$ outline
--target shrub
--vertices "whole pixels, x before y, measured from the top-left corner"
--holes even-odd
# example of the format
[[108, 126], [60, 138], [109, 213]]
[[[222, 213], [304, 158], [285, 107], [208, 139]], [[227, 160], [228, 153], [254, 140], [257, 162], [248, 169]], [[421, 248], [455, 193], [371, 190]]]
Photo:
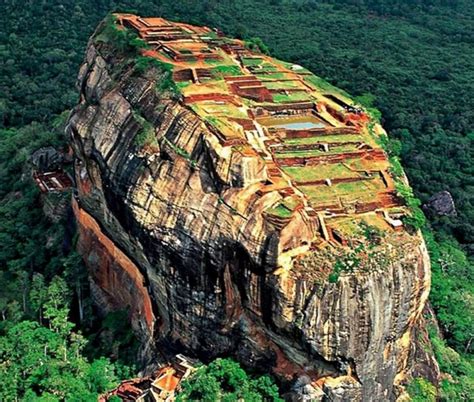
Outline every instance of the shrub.
[[139, 38], [137, 34], [124, 27], [118, 27], [116, 17], [112, 15], [108, 15], [105, 20], [102, 29], [95, 38], [96, 42], [101, 42], [111, 44], [123, 53], [137, 53], [141, 49], [145, 49], [149, 47], [146, 42]]
[[278, 388], [268, 376], [256, 378], [252, 378], [242, 369], [238, 363], [230, 359], [223, 359], [219, 358], [206, 366], [202, 366], [188, 379], [183, 382], [181, 391], [177, 396], [177, 401], [183, 401], [196, 400], [213, 402], [217, 400], [228, 401], [240, 400], [251, 401], [271, 401], [278, 402], [283, 401], [279, 396]]
[[437, 394], [435, 386], [425, 379], [421, 378], [415, 378], [408, 386], [407, 390], [413, 402], [435, 402]]
[[421, 229], [426, 223], [426, 219], [424, 214], [420, 208], [421, 201], [414, 196], [413, 191], [409, 186], [401, 182], [395, 184], [397, 195], [402, 198], [405, 202], [406, 206], [410, 209], [410, 215], [404, 218], [404, 223], [409, 227], [415, 230]]
[[264, 53], [262, 54], [270, 54], [269, 49], [264, 43], [261, 38], [256, 37], [248, 39], [244, 43], [246, 48], [247, 48], [252, 51]]

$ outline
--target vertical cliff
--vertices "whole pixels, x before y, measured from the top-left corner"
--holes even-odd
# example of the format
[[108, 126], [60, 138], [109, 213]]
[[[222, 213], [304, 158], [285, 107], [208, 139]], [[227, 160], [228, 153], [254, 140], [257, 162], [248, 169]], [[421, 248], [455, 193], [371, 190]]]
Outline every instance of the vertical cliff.
[[[296, 381], [294, 397], [308, 391], [313, 399], [376, 401], [404, 398], [404, 386], [415, 375], [426, 375], [437, 381], [437, 363], [417, 344], [423, 333], [422, 313], [430, 288], [430, 264], [421, 233], [403, 226], [403, 217], [410, 214], [395, 191], [395, 178], [380, 143], [383, 130], [366, 112], [333, 88], [321, 87], [318, 78], [302, 68], [249, 51], [242, 42], [230, 40], [209, 29], [121, 14], [115, 28], [104, 23], [91, 40], [79, 76], [80, 101], [71, 114], [68, 129], [74, 151], [77, 189], [74, 206], [79, 228], [79, 249], [89, 268], [94, 297], [102, 310], [128, 308], [132, 325], [141, 338], [149, 358], [155, 349], [165, 355], [177, 347], [204, 359], [230, 354], [249, 366], [272, 372], [283, 381]], [[133, 46], [114, 43], [108, 29], [116, 33], [135, 32], [149, 45], [137, 50]]]

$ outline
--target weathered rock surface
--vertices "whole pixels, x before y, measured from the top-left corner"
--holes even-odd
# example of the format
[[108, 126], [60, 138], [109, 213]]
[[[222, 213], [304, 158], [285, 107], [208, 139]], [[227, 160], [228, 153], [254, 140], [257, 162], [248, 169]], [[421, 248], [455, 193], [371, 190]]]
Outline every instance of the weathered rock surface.
[[456, 216], [457, 213], [454, 201], [451, 194], [447, 191], [442, 191], [437, 193], [430, 197], [426, 204], [423, 205], [423, 209], [429, 214], [443, 216]]
[[[321, 279], [320, 272], [326, 273], [333, 260], [332, 251], [316, 252], [292, 269], [282, 268], [282, 258], [290, 258], [285, 252], [311, 243], [317, 229], [303, 210], [293, 215], [288, 224], [280, 230], [268, 222], [263, 211], [279, 197], [275, 192], [259, 193], [254, 190], [266, 177], [265, 167], [256, 160], [235, 160], [221, 148], [210, 129], [182, 102], [156, 90], [159, 73], [136, 75], [131, 66], [105, 46], [91, 41], [79, 76], [80, 102], [71, 114], [68, 129], [75, 155], [77, 190], [75, 209], [80, 230], [79, 249], [88, 265], [96, 301], [103, 310], [129, 307], [132, 324], [146, 347], [145, 360], [152, 360], [154, 349], [165, 355], [178, 349], [206, 360], [221, 355], [232, 355], [247, 365], [274, 372], [280, 379], [289, 381], [302, 376], [309, 377], [313, 385], [303, 384], [304, 391], [292, 396], [303, 401], [306, 394], [339, 401], [371, 401], [394, 400], [404, 394], [403, 386], [410, 378], [417, 354], [413, 342], [421, 323], [421, 314], [429, 292], [430, 266], [423, 240], [419, 234], [409, 235], [409, 240], [400, 245], [387, 244], [387, 257], [382, 264], [374, 260], [371, 270], [342, 273], [336, 284]], [[153, 126], [159, 145], [145, 148], [138, 146], [135, 139], [143, 128], [137, 113]]]

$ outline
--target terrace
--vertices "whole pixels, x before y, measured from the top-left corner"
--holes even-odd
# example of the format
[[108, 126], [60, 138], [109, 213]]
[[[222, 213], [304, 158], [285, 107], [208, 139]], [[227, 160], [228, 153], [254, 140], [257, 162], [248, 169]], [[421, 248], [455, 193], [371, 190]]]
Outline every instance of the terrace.
[[[265, 210], [268, 221], [279, 231], [298, 213], [304, 213], [316, 221], [320, 228], [322, 238], [328, 240], [330, 245], [344, 243], [352, 230], [346, 230], [346, 219], [358, 222], [370, 215], [371, 222], [388, 230], [400, 230], [400, 220], [389, 213], [389, 209], [400, 206], [400, 201], [395, 195], [394, 182], [389, 173], [389, 163], [386, 155], [369, 129], [369, 116], [343, 92], [301, 67], [274, 59], [266, 55], [249, 51], [242, 41], [226, 38], [210, 29], [170, 22], [160, 18], [152, 19], [123, 15], [118, 20], [123, 25], [135, 29], [155, 50], [149, 55], [173, 65], [173, 77], [178, 84], [185, 104], [201, 118], [223, 147], [250, 157], [262, 158], [267, 167], [268, 181], [255, 188], [258, 194], [277, 193], [276, 202]], [[315, 244], [325, 244], [319, 239], [314, 239]]]

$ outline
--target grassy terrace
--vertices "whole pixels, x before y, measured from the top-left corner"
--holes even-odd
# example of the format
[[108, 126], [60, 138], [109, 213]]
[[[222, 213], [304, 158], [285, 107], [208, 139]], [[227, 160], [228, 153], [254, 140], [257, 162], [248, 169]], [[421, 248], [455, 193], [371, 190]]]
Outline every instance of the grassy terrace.
[[242, 71], [240, 67], [238, 65], [232, 64], [230, 65], [219, 65], [215, 67], [211, 70], [212, 72], [213, 78], [217, 79], [221, 79], [228, 76], [237, 76], [242, 75]]
[[299, 81], [294, 80], [292, 80], [287, 81], [266, 81], [264, 82], [264, 86], [269, 89], [275, 90], [296, 89], [300, 89], [304, 90], [304, 89]]
[[322, 143], [348, 142], [363, 141], [364, 137], [360, 135], [355, 135], [350, 134], [346, 135], [331, 135], [327, 136], [317, 135], [313, 137], [305, 138], [284, 139], [284, 145], [306, 145]]
[[386, 169], [389, 166], [387, 161], [369, 161], [362, 159], [349, 159], [344, 162], [353, 169], [356, 170], [369, 170], [378, 171]]
[[341, 178], [358, 177], [357, 173], [352, 171], [342, 164], [338, 163], [339, 164], [321, 165], [302, 167], [283, 167], [282, 170], [291, 177], [294, 181], [302, 182], [314, 180], [318, 180], [330, 178]]
[[378, 179], [373, 179], [356, 182], [346, 183], [341, 183], [330, 186], [324, 185], [303, 185], [299, 186], [302, 192], [306, 194], [309, 197], [310, 203], [315, 205], [337, 203], [339, 199], [341, 199], [346, 202], [356, 201], [369, 202], [376, 199], [377, 192], [383, 190], [384, 186], [382, 181]]
[[244, 110], [235, 106], [231, 104], [218, 104], [209, 102], [207, 103], [196, 103], [195, 109], [200, 113], [204, 113], [224, 119], [229, 118], [237, 118], [244, 119], [248, 118], [248, 117]]
[[303, 91], [298, 91], [296, 92], [281, 93], [275, 94], [273, 96], [273, 102], [278, 103], [300, 102], [302, 102], [311, 101], [312, 99], [311, 95], [307, 92]]
[[369, 227], [376, 228], [385, 233], [389, 231], [390, 227], [385, 221], [381, 219], [375, 214], [368, 214], [360, 218], [348, 217], [350, 218], [339, 218], [331, 219], [330, 222], [331, 226], [337, 226], [340, 233], [350, 238], [356, 236], [360, 236], [365, 237], [364, 232], [361, 226], [361, 222], [362, 223], [369, 226]]
[[282, 218], [288, 218], [292, 216], [293, 212], [283, 205], [282, 204], [278, 204], [277, 206], [271, 208], [266, 211], [268, 214], [276, 216]]
[[276, 158], [290, 158], [319, 156], [339, 154], [341, 153], [357, 151], [358, 149], [353, 145], [345, 145], [333, 147], [327, 152], [318, 149], [302, 150], [291, 150], [293, 151], [278, 150], [278, 148], [275, 148], [275, 154]]
[[260, 74], [260, 73], [265, 71], [261, 70], [256, 72], [261, 80], [263, 81], [268, 80], [278, 80], [291, 78], [292, 77], [288, 74], [283, 72], [279, 72], [264, 74]]
[[[344, 127], [344, 123], [320, 108], [319, 117], [311, 104], [307, 107], [293, 103], [323, 103], [343, 112], [343, 107], [326, 95], [333, 94], [349, 103], [353, 103], [348, 95], [307, 70], [294, 65], [259, 53], [242, 51], [244, 42], [218, 37], [219, 43], [231, 45], [225, 49], [209, 45], [201, 34], [200, 38], [190, 37], [186, 41], [172, 40], [162, 44], [193, 58], [171, 57], [157, 49], [154, 57], [178, 70], [183, 70], [181, 77], [193, 77], [193, 81], [181, 82], [177, 85], [186, 103], [204, 122], [218, 131], [218, 137], [224, 147], [233, 146], [235, 151], [254, 157], [263, 153], [259, 143], [268, 139], [271, 144], [282, 140], [282, 147], [274, 146], [270, 149], [274, 157], [271, 166], [275, 163], [293, 182], [308, 183], [297, 186], [306, 195], [310, 205], [315, 207], [353, 203], [357, 201], [366, 202], [375, 201], [379, 192], [386, 189], [380, 177], [368, 178], [357, 171], [374, 171], [387, 169], [388, 161], [375, 162], [358, 158], [348, 159], [341, 163], [321, 163], [315, 166], [281, 166], [281, 158], [322, 157], [357, 151], [357, 144], [342, 144], [347, 142], [368, 144], [373, 147], [379, 146], [366, 127], [358, 127], [360, 134], [340, 134], [336, 131], [330, 131], [330, 135], [318, 135], [316, 130], [311, 138], [279, 138], [285, 129], [288, 134], [292, 130], [306, 130]], [[265, 211], [271, 216], [283, 220], [291, 217], [294, 212], [303, 202], [300, 196], [287, 196]], [[264, 88], [257, 83], [248, 87], [238, 85], [239, 79], [231, 80], [227, 78], [254, 75], [253, 81], [260, 81]], [[252, 130], [252, 124], [238, 123], [232, 119], [253, 120], [261, 126], [253, 133], [246, 133], [243, 129]], [[323, 181], [329, 178], [333, 184], [309, 185], [313, 181]], [[300, 145], [311, 149], [294, 150], [283, 148]], [[327, 152], [319, 148], [321, 143], [330, 144]], [[334, 183], [337, 179], [355, 179], [350, 182]], [[286, 179], [282, 179], [283, 185], [287, 186]]]
[[262, 64], [263, 63], [263, 59], [261, 58], [243, 58], [242, 60], [242, 64], [245, 66], [257, 66]]
[[[341, 95], [351, 101], [351, 96], [344, 91], [332, 85], [323, 79], [313, 74], [306, 70], [309, 74], [303, 77], [304, 81], [316, 90], [321, 90], [334, 93]], [[354, 102], [349, 102], [352, 103]]]

